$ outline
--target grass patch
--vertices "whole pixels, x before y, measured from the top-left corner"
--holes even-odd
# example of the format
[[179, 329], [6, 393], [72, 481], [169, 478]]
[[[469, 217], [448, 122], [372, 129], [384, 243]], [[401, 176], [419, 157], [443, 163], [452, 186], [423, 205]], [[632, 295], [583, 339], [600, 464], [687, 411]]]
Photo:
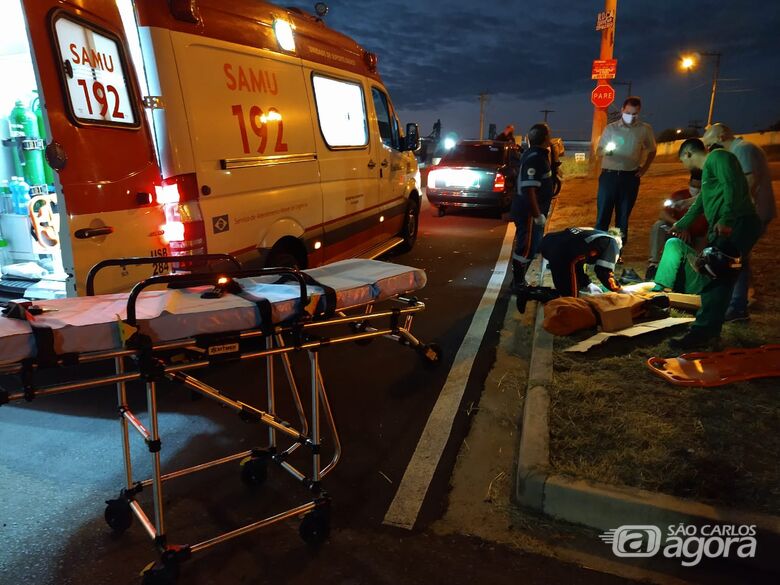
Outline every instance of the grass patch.
[[588, 162], [587, 160], [579, 162], [575, 161], [574, 156], [565, 156], [560, 159], [564, 179], [576, 177], [585, 177], [588, 173]]
[[[653, 375], [643, 363], [650, 357], [678, 355], [668, 347], [668, 339], [684, 332], [684, 327], [630, 339], [613, 339], [585, 354], [566, 354], [561, 349], [593, 334], [592, 330], [567, 338], [556, 338], [553, 381], [550, 386], [550, 439], [551, 463], [555, 472], [612, 484], [631, 486], [730, 507], [780, 514], [780, 385], [777, 379], [764, 379], [712, 388], [685, 388], [672, 385]], [[780, 271], [775, 270], [774, 251], [780, 232], [780, 225], [771, 224], [769, 232], [753, 250], [754, 281], [758, 300], [752, 307], [750, 324], [727, 324], [722, 332], [723, 347], [750, 347], [780, 342]], [[642, 196], [637, 204], [641, 221], [631, 225], [638, 240], [655, 217], [655, 205], [642, 209]], [[583, 180], [581, 193], [570, 191], [571, 205], [561, 202], [571, 216], [578, 215], [580, 206], [588, 204], [585, 187], [592, 192], [593, 186]], [[640, 274], [644, 271], [642, 246], [632, 246], [628, 260]], [[651, 180], [643, 181], [643, 193], [651, 203], [661, 195], [653, 192]], [[673, 178], [663, 178], [665, 190]], [[572, 216], [565, 221], [577, 223]]]

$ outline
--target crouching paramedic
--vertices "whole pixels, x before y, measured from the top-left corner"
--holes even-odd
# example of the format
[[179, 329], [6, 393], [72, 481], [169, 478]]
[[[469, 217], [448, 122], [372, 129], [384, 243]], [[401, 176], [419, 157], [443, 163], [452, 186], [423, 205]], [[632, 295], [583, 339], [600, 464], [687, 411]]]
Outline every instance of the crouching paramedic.
[[564, 230], [547, 234], [543, 239], [541, 245], [541, 254], [547, 260], [555, 287], [561, 296], [578, 297], [578, 291], [589, 288], [590, 280], [584, 271], [584, 264], [595, 264], [595, 273], [605, 288], [613, 292], [623, 292], [615, 278], [614, 271], [622, 246], [622, 240], [618, 230], [603, 231], [589, 228], [579, 228], [571, 227]]
[[[723, 149], [717, 149], [708, 154], [703, 142], [699, 139], [691, 138], [682, 143], [678, 154], [683, 165], [689, 170], [696, 168], [702, 169], [702, 188], [701, 193], [685, 215], [673, 225], [672, 232], [686, 244], [690, 244], [692, 238], [690, 228], [700, 215], [704, 214], [709, 226], [707, 238], [710, 245], [728, 255], [737, 253], [744, 258], [750, 251], [761, 233], [761, 223], [749, 193], [748, 184], [738, 160], [733, 154]], [[671, 340], [670, 346], [676, 349], [689, 349], [701, 346], [719, 337], [738, 272], [731, 276], [717, 276], [708, 281], [701, 290], [701, 307], [689, 332], [683, 337]]]
[[520, 160], [518, 191], [513, 198], [511, 206], [511, 217], [516, 226], [512, 263], [515, 290], [526, 285], [526, 273], [529, 265], [538, 252], [548, 214], [553, 196], [554, 182], [548, 151], [550, 144], [550, 129], [545, 123], [532, 125], [528, 132], [529, 149], [524, 152]]

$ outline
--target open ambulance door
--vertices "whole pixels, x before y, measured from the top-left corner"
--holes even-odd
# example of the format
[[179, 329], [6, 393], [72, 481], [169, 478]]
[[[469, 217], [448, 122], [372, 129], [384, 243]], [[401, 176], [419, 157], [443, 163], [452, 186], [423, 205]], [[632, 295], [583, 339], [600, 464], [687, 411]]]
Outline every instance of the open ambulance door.
[[[86, 275], [93, 263], [111, 257], [162, 255], [167, 253], [163, 232], [164, 216], [160, 206], [154, 204], [155, 188], [161, 181], [152, 138], [144, 113], [140, 91], [134, 72], [120, 14], [115, 0], [22, 0], [48, 137], [45, 153], [47, 161], [55, 171], [56, 207], [60, 217], [60, 242], [64, 270], [70, 274], [68, 295], [83, 294]], [[95, 283], [98, 293], [126, 290], [139, 279], [151, 274], [151, 269], [144, 267], [108, 270]], [[167, 271], [167, 265], [154, 266], [154, 273]]]

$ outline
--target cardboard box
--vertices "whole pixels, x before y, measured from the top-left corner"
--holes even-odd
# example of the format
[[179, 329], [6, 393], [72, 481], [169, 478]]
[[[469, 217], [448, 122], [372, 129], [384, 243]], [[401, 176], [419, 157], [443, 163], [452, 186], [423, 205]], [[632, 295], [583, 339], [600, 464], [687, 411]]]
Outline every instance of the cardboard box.
[[633, 326], [632, 313], [632, 308], [629, 306], [617, 306], [606, 309], [596, 310], [601, 323], [602, 330], [606, 332], [614, 332], [629, 328]]

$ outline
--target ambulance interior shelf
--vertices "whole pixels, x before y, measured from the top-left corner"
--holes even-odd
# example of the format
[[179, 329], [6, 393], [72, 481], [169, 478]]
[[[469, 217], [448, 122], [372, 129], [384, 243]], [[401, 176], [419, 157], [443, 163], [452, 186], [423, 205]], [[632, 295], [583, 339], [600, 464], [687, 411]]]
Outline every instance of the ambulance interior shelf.
[[46, 133], [37, 90], [21, 91], [15, 87], [16, 95], [34, 96], [30, 100], [16, 99], [13, 108], [5, 119], [0, 119], [3, 132], [0, 166], [0, 284], [0, 301], [18, 298], [44, 299], [65, 297], [65, 283], [67, 276], [62, 269], [59, 235], [60, 226], [53, 172], [44, 157]]

